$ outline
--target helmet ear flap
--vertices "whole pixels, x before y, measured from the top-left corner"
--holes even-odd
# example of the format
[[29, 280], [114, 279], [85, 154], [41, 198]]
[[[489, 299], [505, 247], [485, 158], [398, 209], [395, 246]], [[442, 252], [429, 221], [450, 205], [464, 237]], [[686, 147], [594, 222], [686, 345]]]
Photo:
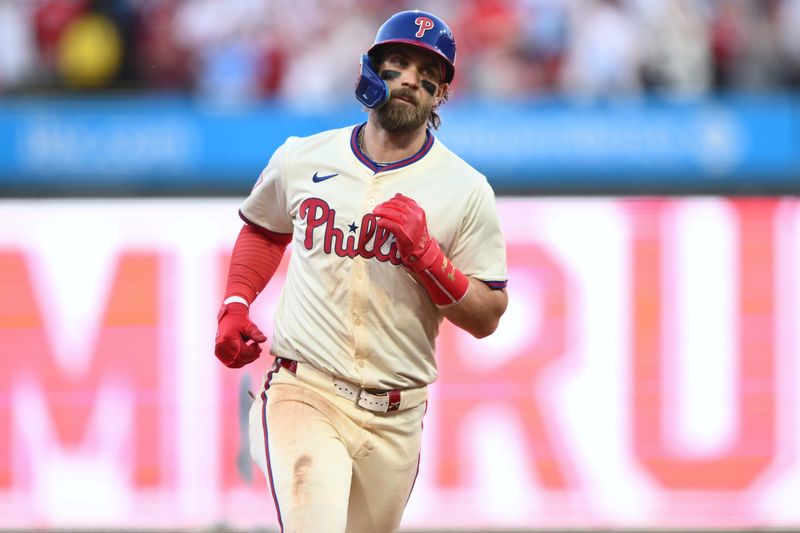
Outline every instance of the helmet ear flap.
[[355, 93], [358, 100], [369, 109], [374, 109], [379, 107], [389, 99], [390, 91], [388, 84], [381, 78], [373, 65], [372, 60], [369, 55], [363, 54], [360, 61], [361, 65], [361, 72], [356, 86]]

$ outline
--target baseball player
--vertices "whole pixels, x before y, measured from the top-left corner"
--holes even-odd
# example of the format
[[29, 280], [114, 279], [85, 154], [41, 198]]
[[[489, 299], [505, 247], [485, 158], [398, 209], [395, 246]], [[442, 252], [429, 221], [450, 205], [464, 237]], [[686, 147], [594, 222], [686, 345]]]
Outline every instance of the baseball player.
[[276, 358], [250, 411], [251, 454], [269, 480], [282, 532], [396, 532], [418, 471], [422, 423], [427, 401], [427, 386], [436, 380], [435, 339], [443, 317], [479, 338], [492, 334], [507, 306], [505, 245], [499, 225], [493, 192], [483, 176], [450, 151], [431, 132], [441, 121], [435, 110], [446, 98], [455, 73], [456, 44], [450, 28], [438, 17], [418, 10], [395, 13], [379, 29], [374, 44], [362, 58], [356, 96], [368, 110], [367, 122], [302, 138], [289, 137], [274, 153], [239, 212], [244, 224], [233, 249], [225, 298], [219, 314], [215, 354], [226, 365], [235, 369], [256, 360], [266, 337], [249, 318], [248, 308], [273, 275], [288, 244], [293, 244], [286, 280], [277, 306], [270, 354]]

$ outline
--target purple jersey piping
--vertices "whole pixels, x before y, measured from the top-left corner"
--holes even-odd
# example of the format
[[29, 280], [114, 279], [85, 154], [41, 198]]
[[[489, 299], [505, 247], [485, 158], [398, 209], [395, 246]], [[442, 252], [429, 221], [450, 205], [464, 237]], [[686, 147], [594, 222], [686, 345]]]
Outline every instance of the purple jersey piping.
[[410, 165], [418, 161], [428, 153], [433, 145], [435, 139], [428, 129], [426, 132], [426, 139], [420, 150], [413, 155], [405, 159], [384, 166], [380, 166], [363, 153], [358, 144], [358, 137], [359, 133], [366, 123], [364, 123], [355, 127], [351, 135], [350, 145], [353, 152], [357, 159], [375, 173], [383, 172], [400, 168]]

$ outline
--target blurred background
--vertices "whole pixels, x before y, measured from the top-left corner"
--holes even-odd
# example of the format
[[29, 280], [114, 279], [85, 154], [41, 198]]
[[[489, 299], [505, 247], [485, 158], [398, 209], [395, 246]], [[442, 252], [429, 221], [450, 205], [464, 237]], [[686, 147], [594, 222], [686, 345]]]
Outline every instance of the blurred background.
[[[800, 202], [800, 0], [213, 0], [0, 0], [0, 530], [275, 531], [277, 522], [265, 481], [248, 459], [245, 441], [247, 390], [259, 389], [268, 356], [237, 372], [218, 365], [211, 350], [229, 254], [241, 223], [235, 213], [273, 151], [290, 135], [306, 135], [367, 120], [353, 96], [359, 59], [388, 15], [411, 7], [431, 11], [449, 22], [457, 39], [456, 77], [437, 138], [486, 175], [495, 190], [508, 249], [510, 306], [496, 334], [479, 342], [445, 324], [436, 349], [442, 377], [432, 386], [419, 477], [402, 525], [406, 531], [680, 530], [800, 530], [800, 337]], [[256, 320], [270, 332], [286, 261], [253, 310]]]

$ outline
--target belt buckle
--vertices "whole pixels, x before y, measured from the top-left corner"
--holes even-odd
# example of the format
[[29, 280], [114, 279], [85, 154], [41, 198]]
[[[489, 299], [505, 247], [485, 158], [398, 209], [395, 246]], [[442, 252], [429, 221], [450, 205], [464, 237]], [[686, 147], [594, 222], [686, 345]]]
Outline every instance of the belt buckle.
[[359, 388], [356, 402], [358, 406], [371, 411], [380, 412], [387, 412], [389, 407], [389, 399], [387, 393], [379, 394], [373, 394], [363, 388]]
[[[379, 394], [374, 394], [361, 388], [359, 391], [357, 404], [361, 407], [370, 410], [380, 412], [389, 412], [399, 410], [401, 401], [401, 391], [397, 390], [386, 391]], [[363, 405], [362, 400], [368, 403], [368, 405]], [[365, 393], [368, 397], [364, 397]]]

